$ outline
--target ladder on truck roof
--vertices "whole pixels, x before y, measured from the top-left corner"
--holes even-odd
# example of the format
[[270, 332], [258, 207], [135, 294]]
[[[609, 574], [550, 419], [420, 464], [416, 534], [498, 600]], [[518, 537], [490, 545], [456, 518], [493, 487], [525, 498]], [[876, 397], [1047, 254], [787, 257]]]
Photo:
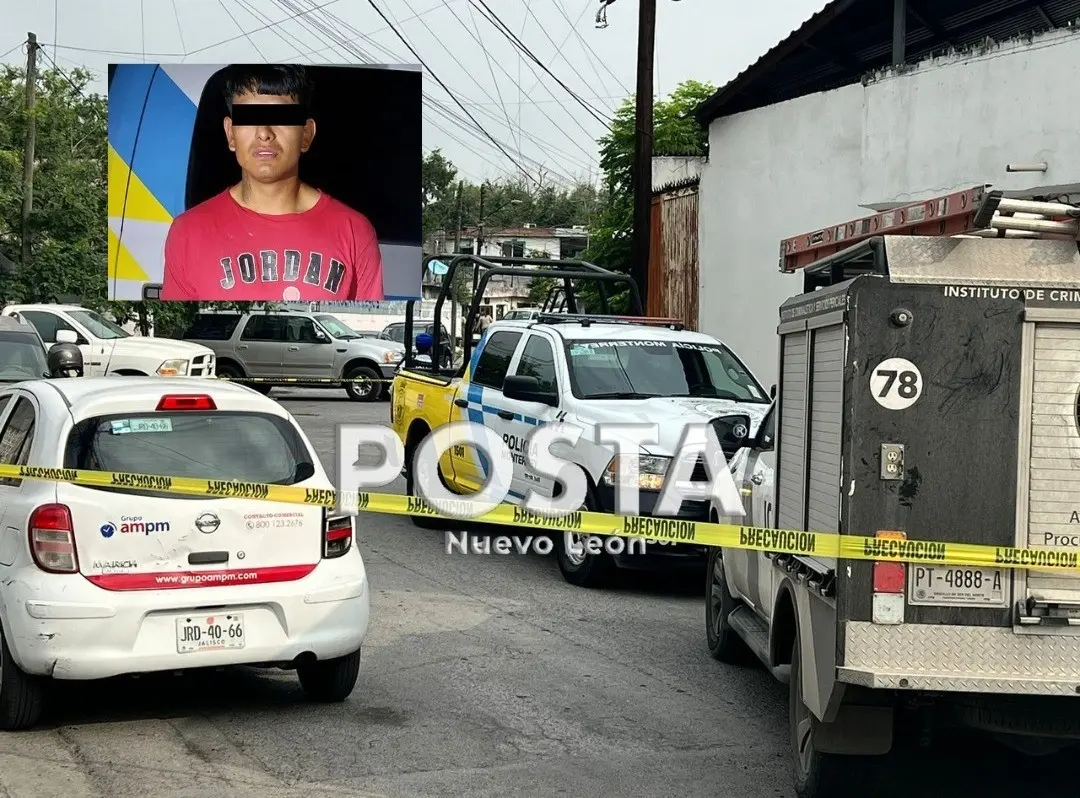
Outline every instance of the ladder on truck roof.
[[985, 185], [909, 204], [785, 239], [780, 244], [780, 272], [785, 273], [803, 272], [806, 291], [847, 279], [856, 274], [875, 270], [870, 262], [876, 260], [880, 250], [880, 237], [889, 235], [912, 236], [947, 236], [961, 238], [1026, 238], [1080, 241], [1080, 206], [1066, 203], [1006, 198], [1002, 191], [988, 191]]

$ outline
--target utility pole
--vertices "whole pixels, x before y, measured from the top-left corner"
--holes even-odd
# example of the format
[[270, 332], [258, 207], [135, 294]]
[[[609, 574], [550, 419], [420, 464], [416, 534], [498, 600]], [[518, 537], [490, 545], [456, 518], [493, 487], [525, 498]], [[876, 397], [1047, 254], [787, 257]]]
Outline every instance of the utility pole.
[[31, 244], [30, 219], [32, 207], [33, 178], [35, 155], [36, 131], [35, 109], [36, 99], [36, 52], [38, 47], [36, 34], [29, 31], [27, 45], [28, 49], [25, 88], [25, 105], [27, 117], [24, 144], [23, 177], [23, 198], [21, 216], [22, 265], [24, 269], [29, 268], [31, 259]]
[[[455, 240], [454, 252], [455, 256], [461, 252], [461, 236], [463, 220], [463, 181], [459, 181], [457, 189], [457, 210]], [[451, 320], [450, 343], [451, 353], [455, 352], [457, 331], [457, 320], [460, 309], [457, 294], [453, 282], [450, 287], [451, 305]], [[457, 273], [453, 276], [456, 280]]]
[[634, 202], [631, 274], [638, 286], [647, 311], [648, 283], [651, 225], [651, 215], [653, 132], [653, 76], [656, 10], [656, 0], [639, 0], [638, 45], [633, 204]]

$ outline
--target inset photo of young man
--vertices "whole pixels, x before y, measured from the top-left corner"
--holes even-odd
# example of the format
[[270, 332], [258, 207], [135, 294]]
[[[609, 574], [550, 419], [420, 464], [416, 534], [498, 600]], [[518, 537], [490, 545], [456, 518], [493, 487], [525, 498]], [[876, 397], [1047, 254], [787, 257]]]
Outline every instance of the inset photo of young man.
[[333, 302], [420, 298], [421, 292], [422, 72], [412, 65], [355, 66], [139, 64], [109, 66], [109, 299], [152, 299], [186, 301]]

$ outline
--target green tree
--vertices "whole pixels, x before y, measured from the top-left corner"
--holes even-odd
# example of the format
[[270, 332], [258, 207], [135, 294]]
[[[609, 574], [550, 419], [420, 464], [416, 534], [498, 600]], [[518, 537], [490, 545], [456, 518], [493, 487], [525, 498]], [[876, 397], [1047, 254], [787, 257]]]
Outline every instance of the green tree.
[[[107, 102], [104, 96], [86, 92], [93, 73], [79, 68], [65, 74], [52, 68], [38, 72], [34, 113], [36, 132], [32, 214], [30, 220], [31, 262], [21, 263], [22, 162], [28, 117], [25, 106], [25, 70], [7, 66], [0, 71], [0, 254], [16, 264], [13, 274], [0, 273], [0, 303], [73, 301], [107, 313], [120, 323], [135, 322], [146, 335], [152, 325], [157, 336], [179, 336], [199, 310], [199, 303], [111, 301], [107, 299]], [[211, 303], [216, 307], [246, 310], [253, 303]]]
[[[600, 165], [604, 173], [603, 203], [590, 230], [590, 246], [582, 257], [604, 267], [627, 274], [630, 265], [633, 222], [633, 170], [635, 135], [635, 97], [626, 98], [617, 111], [608, 133], [600, 139]], [[706, 156], [708, 152], [708, 131], [699, 124], [693, 114], [697, 107], [715, 92], [715, 87], [710, 84], [689, 80], [680, 84], [668, 97], [656, 100], [654, 106], [653, 156]], [[593, 292], [583, 287], [583, 296], [596, 296]], [[625, 303], [626, 296], [623, 290], [621, 300]]]
[[0, 289], [4, 299], [16, 298], [29, 301], [50, 301], [65, 295], [87, 295], [103, 301], [106, 287], [107, 147], [107, 105], [104, 97], [83, 91], [93, 76], [80, 68], [65, 76], [52, 69], [39, 73], [34, 114], [36, 129], [33, 207], [29, 227], [31, 262], [21, 263], [22, 236], [21, 219], [24, 138], [28, 120], [25, 105], [25, 70], [5, 66], [0, 74], [0, 251], [18, 265]]

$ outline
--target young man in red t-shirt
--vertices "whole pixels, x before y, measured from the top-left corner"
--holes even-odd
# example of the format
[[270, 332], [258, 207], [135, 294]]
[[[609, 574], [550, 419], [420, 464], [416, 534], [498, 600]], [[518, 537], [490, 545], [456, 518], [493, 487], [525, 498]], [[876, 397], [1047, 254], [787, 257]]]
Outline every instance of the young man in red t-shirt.
[[225, 137], [242, 170], [241, 182], [179, 215], [172, 223], [166, 240], [162, 300], [205, 301], [340, 301], [384, 299], [381, 257], [376, 232], [365, 216], [298, 179], [299, 156], [310, 148], [317, 128], [308, 111], [310, 88], [303, 67], [288, 65], [230, 66], [224, 88], [229, 114], [224, 120]]

